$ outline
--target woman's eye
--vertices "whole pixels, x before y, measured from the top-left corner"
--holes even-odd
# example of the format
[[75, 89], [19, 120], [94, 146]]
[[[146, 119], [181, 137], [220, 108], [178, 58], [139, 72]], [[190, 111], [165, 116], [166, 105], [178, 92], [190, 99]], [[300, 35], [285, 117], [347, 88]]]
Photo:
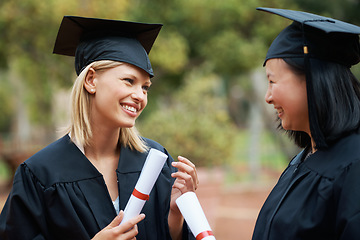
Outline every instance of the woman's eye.
[[143, 86], [143, 90], [147, 92], [149, 91], [150, 87], [151, 86]]
[[126, 78], [122, 80], [129, 82], [131, 84], [133, 84], [134, 81], [135, 80]]

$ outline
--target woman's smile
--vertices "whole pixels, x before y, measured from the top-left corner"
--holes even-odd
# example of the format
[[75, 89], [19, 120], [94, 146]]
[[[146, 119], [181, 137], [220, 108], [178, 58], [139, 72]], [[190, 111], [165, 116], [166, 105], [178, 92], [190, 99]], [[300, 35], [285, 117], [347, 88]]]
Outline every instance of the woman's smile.
[[285, 111], [281, 108], [275, 108], [277, 111], [278, 117], [281, 118], [283, 116], [284, 112]]
[[131, 106], [128, 104], [121, 104], [122, 107], [125, 111], [127, 113], [131, 116], [134, 117], [138, 116], [137, 115], [138, 110], [137, 107]]

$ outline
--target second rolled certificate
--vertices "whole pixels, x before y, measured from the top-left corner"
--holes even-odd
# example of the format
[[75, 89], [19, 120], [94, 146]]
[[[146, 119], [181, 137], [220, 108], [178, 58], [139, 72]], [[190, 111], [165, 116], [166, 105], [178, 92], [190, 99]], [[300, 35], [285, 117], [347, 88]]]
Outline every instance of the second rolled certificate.
[[158, 150], [151, 148], [149, 152], [146, 160], [143, 167], [139, 178], [136, 184], [133, 192], [129, 199], [129, 200], [124, 210], [124, 216], [122, 222], [119, 224], [123, 223], [136, 216], [140, 213], [145, 203], [149, 199], [149, 195], [159, 175], [168, 156], [162, 152]]
[[196, 238], [196, 240], [215, 240], [215, 238], [208, 222], [199, 201], [195, 193], [193, 192], [186, 192], [176, 199], [176, 203], [183, 216], [187, 223], [191, 231]]

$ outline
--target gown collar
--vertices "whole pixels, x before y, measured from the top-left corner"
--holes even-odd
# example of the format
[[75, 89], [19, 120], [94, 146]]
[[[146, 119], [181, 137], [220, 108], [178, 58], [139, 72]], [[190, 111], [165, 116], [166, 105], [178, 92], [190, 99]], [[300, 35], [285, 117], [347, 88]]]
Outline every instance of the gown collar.
[[[141, 171], [146, 159], [146, 155], [137, 151], [133, 151], [129, 148], [122, 145], [121, 144], [120, 156], [117, 171], [120, 173], [124, 173], [137, 172]], [[71, 133], [67, 134], [71, 140], [80, 151], [85, 157], [85, 153], [83, 145], [78, 142], [75, 138], [71, 136]]]

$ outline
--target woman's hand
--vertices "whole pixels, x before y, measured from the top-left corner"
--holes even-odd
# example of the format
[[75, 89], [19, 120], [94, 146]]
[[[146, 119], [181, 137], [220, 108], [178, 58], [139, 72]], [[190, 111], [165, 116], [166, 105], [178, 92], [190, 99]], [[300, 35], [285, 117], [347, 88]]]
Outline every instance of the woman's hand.
[[170, 208], [168, 219], [169, 228], [172, 239], [176, 240], [177, 239], [181, 239], [182, 235], [183, 217], [179, 209], [176, 204], [176, 199], [184, 193], [191, 191], [195, 192], [198, 186], [199, 182], [195, 166], [192, 162], [187, 159], [183, 157], [179, 156], [178, 158], [179, 162], [173, 162], [172, 165], [178, 169], [178, 172], [172, 173], [172, 177], [176, 178], [174, 183], [172, 187], [171, 197]]
[[176, 178], [176, 179], [172, 187], [171, 200], [171, 204], [170, 206], [171, 210], [179, 211], [175, 202], [176, 199], [184, 193], [191, 191], [195, 192], [198, 186], [199, 182], [197, 174], [195, 165], [190, 161], [187, 159], [183, 157], [179, 156], [178, 158], [179, 162], [173, 162], [172, 165], [178, 169], [178, 172], [172, 173], [172, 177]]
[[122, 218], [123, 220], [124, 212], [120, 211], [119, 215], [115, 217], [113, 221], [106, 227], [96, 234], [92, 240], [125, 240], [136, 240], [136, 237], [135, 237], [138, 233], [137, 225], [136, 224], [145, 218], [145, 214], [141, 214], [120, 225]]

